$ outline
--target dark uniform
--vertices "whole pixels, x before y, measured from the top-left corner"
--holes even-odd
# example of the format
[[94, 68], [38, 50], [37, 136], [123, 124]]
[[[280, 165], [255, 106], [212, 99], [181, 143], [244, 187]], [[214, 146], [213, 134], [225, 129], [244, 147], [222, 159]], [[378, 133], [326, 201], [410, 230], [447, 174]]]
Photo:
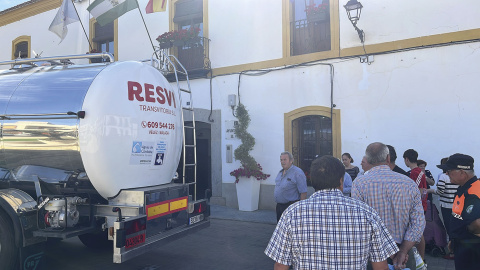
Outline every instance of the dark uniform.
[[469, 180], [462, 186], [458, 187], [452, 210], [452, 216], [450, 226], [450, 238], [453, 239], [455, 258], [455, 268], [461, 270], [480, 269], [480, 237], [473, 234], [468, 231], [467, 226], [475, 220], [480, 218], [480, 180], [475, 177], [474, 177]]

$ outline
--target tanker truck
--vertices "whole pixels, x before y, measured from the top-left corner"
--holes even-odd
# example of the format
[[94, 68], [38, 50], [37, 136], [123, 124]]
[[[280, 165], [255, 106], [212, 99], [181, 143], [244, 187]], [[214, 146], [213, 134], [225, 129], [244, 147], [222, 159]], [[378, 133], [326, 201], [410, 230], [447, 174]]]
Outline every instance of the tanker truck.
[[[44, 247], [52, 242], [46, 240], [77, 237], [88, 247], [111, 247], [113, 251], [113, 263], [121, 263], [167, 242], [209, 226], [209, 193], [198, 199], [196, 192], [195, 124], [191, 91], [187, 73], [188, 89], [181, 89], [178, 80], [173, 86], [164, 78], [159, 60], [115, 62], [109, 53], [10, 60], [0, 64], [12, 66], [0, 72], [0, 269], [45, 269]], [[72, 64], [73, 58], [85, 62], [94, 56], [111, 60], [95, 64]], [[169, 66], [173, 67], [177, 78], [177, 66], [184, 67], [172, 56], [163, 55]], [[186, 117], [191, 124], [185, 125]]]

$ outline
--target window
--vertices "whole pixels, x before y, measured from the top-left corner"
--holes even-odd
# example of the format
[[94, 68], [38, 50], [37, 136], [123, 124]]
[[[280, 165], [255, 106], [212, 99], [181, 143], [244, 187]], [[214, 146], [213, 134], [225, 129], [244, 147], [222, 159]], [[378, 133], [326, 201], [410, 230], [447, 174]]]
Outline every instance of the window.
[[286, 113], [284, 117], [285, 137], [285, 149], [291, 152], [294, 157], [294, 164], [305, 171], [309, 171], [310, 166], [316, 155], [332, 155], [336, 157], [341, 157], [341, 152], [340, 141], [341, 136], [340, 125], [340, 111], [336, 109], [331, 111], [329, 107], [315, 106], [308, 106]]
[[15, 52], [14, 54], [15, 58], [28, 58], [28, 46], [29, 46], [28, 42], [24, 41], [17, 43], [15, 47]]
[[12, 41], [12, 59], [23, 58], [30, 58], [30, 44], [31, 44], [30, 40], [31, 40], [30, 36], [21, 36]]
[[180, 0], [175, 3], [175, 15], [172, 21], [178, 25], [178, 29], [183, 29], [193, 27], [199, 27], [202, 31], [203, 27], [203, 0]]
[[113, 54], [114, 54], [114, 29], [113, 22], [101, 27], [98, 23], [95, 23], [95, 37], [93, 38], [93, 42], [95, 43], [97, 51], [98, 50], [104, 52], [109, 52]]
[[330, 15], [330, 7], [329, 0], [292, 0], [290, 8], [290, 54], [291, 56], [311, 53], [331, 50], [331, 38]]
[[[115, 43], [117, 30], [117, 20], [104, 26], [100, 26], [93, 18], [90, 22], [90, 36], [92, 48], [98, 51], [103, 52], [108, 52], [112, 54], [117, 60], [116, 53], [116, 45]], [[101, 59], [91, 59], [92, 62], [99, 61]]]
[[96, 49], [102, 52], [109, 52], [114, 55], [114, 27], [113, 22], [101, 27], [98, 23], [95, 23], [95, 35], [93, 39], [95, 49]]
[[185, 43], [183, 46], [179, 46], [176, 51], [179, 60], [188, 71], [209, 69], [208, 50], [208, 39], [204, 38], [205, 34], [204, 23], [204, 0], [180, 0], [175, 2], [174, 3], [174, 14], [173, 21], [175, 29], [190, 29], [199, 28], [199, 39], [194, 41]]

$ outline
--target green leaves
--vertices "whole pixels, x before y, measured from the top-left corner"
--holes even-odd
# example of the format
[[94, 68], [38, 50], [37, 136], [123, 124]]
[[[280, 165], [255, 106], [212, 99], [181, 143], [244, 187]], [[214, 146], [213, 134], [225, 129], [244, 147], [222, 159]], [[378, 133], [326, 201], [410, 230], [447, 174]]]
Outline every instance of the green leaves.
[[238, 120], [238, 123], [235, 127], [234, 133], [240, 139], [242, 143], [234, 152], [235, 159], [239, 160], [241, 162], [242, 166], [250, 170], [255, 170], [257, 167], [257, 163], [253, 157], [249, 153], [253, 148], [255, 144], [255, 139], [247, 130], [250, 123], [250, 117], [248, 112], [243, 104], [239, 102], [236, 112]]
[[233, 171], [229, 174], [236, 177], [236, 184], [238, 181], [240, 176], [250, 177], [252, 176], [257, 178], [257, 180], [264, 180], [271, 175], [262, 173], [262, 167], [256, 161], [249, 153], [253, 148], [255, 144], [255, 139], [247, 130], [250, 123], [250, 117], [248, 112], [243, 104], [239, 103], [236, 110], [236, 114], [238, 119], [238, 123], [235, 127], [234, 134], [241, 140], [242, 144], [234, 151], [234, 155], [235, 159], [240, 161], [242, 165], [239, 169]]

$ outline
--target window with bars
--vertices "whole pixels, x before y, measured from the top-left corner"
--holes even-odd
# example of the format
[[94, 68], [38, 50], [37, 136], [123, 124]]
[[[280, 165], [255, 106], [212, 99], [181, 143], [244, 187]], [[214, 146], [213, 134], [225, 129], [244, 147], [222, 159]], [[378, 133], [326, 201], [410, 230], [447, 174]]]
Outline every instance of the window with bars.
[[290, 19], [291, 17], [290, 26], [290, 52], [291, 56], [331, 50], [331, 37], [329, 0], [292, 0]]
[[[176, 26], [176, 29], [193, 29], [198, 28], [199, 32], [198, 37], [204, 37], [203, 10], [203, 0], [180, 0], [175, 3], [175, 14], [173, 20]], [[199, 38], [197, 42], [187, 43], [179, 47], [177, 51], [179, 61], [184, 65], [187, 70], [205, 69], [205, 57], [208, 47], [204, 38]]]
[[14, 58], [28, 58], [28, 41], [23, 41], [15, 44], [15, 49]]

